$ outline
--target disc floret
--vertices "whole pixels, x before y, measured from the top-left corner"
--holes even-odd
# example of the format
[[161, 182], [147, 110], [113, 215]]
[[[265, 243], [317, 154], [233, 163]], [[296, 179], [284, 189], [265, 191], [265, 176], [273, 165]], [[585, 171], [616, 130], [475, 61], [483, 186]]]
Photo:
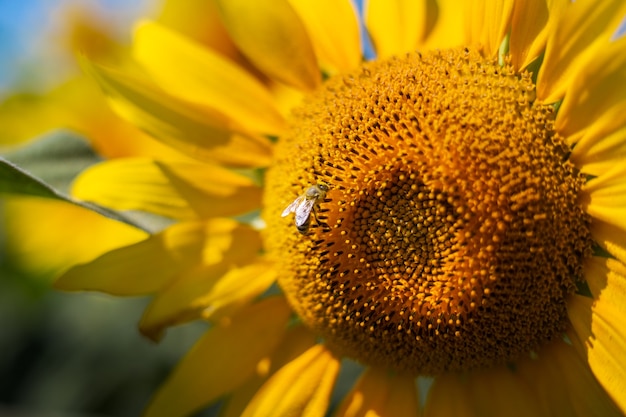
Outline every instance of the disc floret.
[[[405, 56], [366, 64], [357, 73], [333, 77], [295, 112], [289, 134], [279, 142], [276, 163], [267, 175], [267, 247], [277, 258], [281, 273], [279, 282], [300, 318], [338, 350], [364, 363], [424, 374], [468, 370], [512, 361], [561, 335], [567, 320], [565, 300], [582, 276], [582, 261], [591, 249], [588, 220], [577, 200], [584, 178], [567, 159], [568, 149], [553, 128], [554, 109], [534, 103], [534, 87], [529, 73], [521, 73], [464, 49]], [[280, 216], [282, 209], [302, 191], [320, 182], [330, 186], [317, 214], [322, 222], [303, 236]]]

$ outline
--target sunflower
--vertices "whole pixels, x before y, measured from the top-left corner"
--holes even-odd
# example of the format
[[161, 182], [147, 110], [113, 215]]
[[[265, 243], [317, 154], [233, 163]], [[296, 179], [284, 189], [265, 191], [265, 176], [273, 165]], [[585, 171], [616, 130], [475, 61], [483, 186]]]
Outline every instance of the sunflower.
[[[222, 416], [313, 416], [518, 415], [622, 415], [626, 409], [626, 337], [623, 327], [626, 263], [626, 129], [626, 39], [622, 35], [626, 4], [621, 1], [420, 2], [371, 0], [365, 4], [363, 22], [375, 51], [365, 60], [358, 15], [349, 1], [222, 0], [193, 4], [183, 15], [192, 23], [175, 27], [171, 21], [141, 21], [136, 27], [131, 60], [117, 66], [84, 57], [84, 70], [99, 82], [117, 113], [158, 139], [196, 158], [186, 161], [137, 157], [104, 162], [85, 171], [74, 184], [74, 196], [118, 209], [141, 209], [177, 220], [172, 225], [146, 239], [67, 270], [56, 283], [65, 290], [97, 290], [120, 295], [153, 295], [139, 325], [145, 335], [157, 341], [168, 327], [193, 320], [206, 320], [210, 327], [152, 399], [145, 416], [185, 416], [220, 400]], [[345, 377], [356, 369], [362, 370], [350, 390], [343, 390]]]

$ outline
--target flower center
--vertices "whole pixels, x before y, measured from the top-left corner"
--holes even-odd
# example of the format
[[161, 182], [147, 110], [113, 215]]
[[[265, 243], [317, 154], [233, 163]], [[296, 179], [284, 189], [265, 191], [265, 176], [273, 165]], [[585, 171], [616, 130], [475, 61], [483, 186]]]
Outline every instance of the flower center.
[[[291, 131], [277, 144], [275, 165], [267, 172], [265, 245], [278, 262], [280, 284], [299, 317], [341, 353], [368, 364], [423, 374], [468, 370], [510, 362], [561, 335], [567, 322], [566, 299], [582, 276], [582, 261], [592, 250], [587, 218], [576, 199], [584, 178], [567, 159], [568, 149], [553, 130], [553, 107], [534, 105], [534, 86], [528, 73], [520, 73], [463, 48], [368, 63], [354, 73], [331, 78], [294, 113]], [[293, 219], [280, 216], [287, 206], [297, 219], [308, 222], [296, 228]]]

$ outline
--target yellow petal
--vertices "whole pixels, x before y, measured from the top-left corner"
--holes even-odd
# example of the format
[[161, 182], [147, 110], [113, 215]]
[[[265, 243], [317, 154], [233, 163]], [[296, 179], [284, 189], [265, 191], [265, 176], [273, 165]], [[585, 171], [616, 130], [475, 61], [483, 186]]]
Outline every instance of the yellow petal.
[[378, 59], [415, 51], [425, 38], [429, 27], [429, 11], [427, 1], [423, 0], [367, 0], [364, 7], [365, 13], [365, 24], [372, 39]]
[[430, 6], [434, 3], [429, 2], [429, 15], [435, 15], [437, 20], [433, 17], [433, 27], [425, 42], [424, 47], [428, 49], [440, 49], [451, 48], [468, 45], [465, 28], [467, 21], [467, 17], [464, 7], [459, 7], [459, 0], [440, 0], [436, 2], [437, 8]]
[[[568, 388], [562, 381], [564, 377], [562, 370], [557, 366], [556, 359], [552, 357], [549, 353], [555, 350], [548, 346], [544, 346], [536, 357], [530, 358], [524, 358], [518, 361], [515, 365], [515, 369], [526, 382], [529, 387], [537, 394], [537, 406], [541, 411], [541, 415], [574, 415], [571, 410], [572, 406], [572, 402]], [[589, 375], [591, 370], [586, 370]]]
[[626, 126], [615, 123], [623, 120], [623, 115], [626, 110], [626, 105], [619, 105], [602, 115], [592, 123], [590, 127], [572, 150], [570, 158], [574, 164], [584, 172], [593, 175], [601, 175], [626, 159]]
[[583, 189], [586, 194], [590, 195], [592, 201], [609, 205], [620, 206], [626, 206], [626, 166], [622, 165], [615, 165], [612, 169], [597, 177], [590, 180], [585, 184]]
[[605, 304], [604, 309], [608, 309], [610, 303], [619, 308], [623, 304], [624, 309], [626, 309], [626, 303], [622, 302], [626, 299], [626, 266], [617, 260], [608, 258], [597, 257], [593, 257], [585, 263], [585, 278], [588, 284], [593, 297], [596, 301], [596, 309], [599, 304]]
[[517, 371], [526, 380], [527, 384], [535, 393], [542, 411], [542, 415], [595, 416], [613, 416], [617, 417], [621, 415], [602, 387], [599, 385], [589, 367], [582, 359], [574, 347], [561, 340], [557, 340], [539, 350], [537, 358], [523, 360], [516, 364]]
[[257, 393], [243, 413], [241, 417], [321, 417], [325, 415], [328, 407], [332, 390], [340, 368], [340, 361], [322, 345], [316, 345], [300, 356], [283, 367], [270, 378]]
[[110, 99], [113, 109], [120, 115], [157, 138], [194, 157], [236, 166], [260, 166], [269, 165], [271, 149], [269, 142], [260, 137], [244, 136], [232, 132], [225, 125], [219, 126], [214, 123], [220, 120], [225, 123], [223, 117], [206, 109], [183, 102], [136, 78], [131, 77], [83, 59], [82, 64], [86, 71], [98, 81]]
[[586, 359], [596, 378], [623, 412], [626, 412], [626, 364], [624, 360], [626, 356], [626, 333], [623, 326], [623, 319], [626, 315], [626, 266], [617, 260], [596, 257], [586, 262], [585, 276], [594, 299], [580, 296], [573, 296], [568, 305], [569, 317], [579, 341], [585, 351]]
[[234, 41], [244, 54], [260, 69], [268, 75], [279, 81], [303, 90], [313, 90], [321, 83], [321, 77], [314, 51], [304, 25], [297, 14], [287, 0], [217, 0], [224, 23]]
[[485, 370], [472, 372], [466, 375], [445, 375], [436, 377], [427, 401], [424, 415], [430, 417], [459, 416], [525, 416], [549, 416], [542, 413], [537, 403], [537, 398], [522, 378], [512, 370], [505, 366]]
[[179, 364], [167, 381], [162, 385], [145, 411], [144, 417], [171, 417], [186, 416], [242, 385], [246, 380], [254, 376], [259, 364], [273, 352], [283, 339], [291, 310], [282, 297], [272, 297], [242, 310], [228, 322], [210, 329], [196, 344]]
[[468, 389], [466, 381], [463, 381], [457, 374], [443, 374], [435, 378], [427, 397], [424, 412], [424, 417], [477, 417], [470, 405], [470, 393]]
[[608, 252], [624, 263], [626, 263], [626, 234], [620, 229], [611, 224], [595, 219], [592, 223], [590, 228], [594, 241], [596, 242]]
[[273, 264], [266, 262], [258, 262], [253, 264], [239, 268], [233, 269], [220, 278], [211, 289], [209, 293], [200, 298], [196, 301], [205, 306], [203, 310], [203, 318], [215, 320], [225, 315], [232, 314], [233, 310], [247, 303], [264, 292], [271, 285], [276, 281], [277, 274]]
[[145, 336], [158, 341], [162, 336], [164, 330], [168, 327], [202, 318], [217, 320], [223, 316], [232, 313], [263, 293], [276, 279], [275, 272], [268, 263], [259, 262], [237, 268], [236, 263], [231, 263], [231, 259], [227, 259], [225, 263], [211, 267], [199, 268], [191, 273], [179, 276], [177, 281], [157, 295], [146, 309], [139, 325], [139, 329]]
[[[64, 84], [46, 95], [41, 96], [26, 94], [20, 94], [1, 99], [0, 106], [0, 142], [2, 146], [17, 144], [33, 138], [56, 128], [69, 125], [70, 116], [58, 103], [59, 99], [68, 87]], [[23, 122], [28, 118], [28, 123]], [[56, 92], [62, 90], [60, 94]]]
[[218, 53], [256, 76], [263, 81], [267, 81], [242, 53], [230, 37], [222, 21], [217, 5], [214, 1], [198, 0], [163, 0], [161, 9], [155, 19], [159, 23], [197, 42], [206, 48]]
[[524, 68], [540, 55], [544, 51], [547, 34], [546, 26], [548, 19], [548, 8], [545, 0], [524, 0], [515, 2], [512, 15], [511, 26], [511, 32], [509, 44], [509, 52], [511, 56], [511, 62], [515, 68], [519, 70]]
[[213, 109], [231, 120], [233, 125], [242, 125], [247, 131], [276, 135], [282, 132], [286, 123], [276, 108], [272, 97], [266, 87], [246, 71], [218, 53], [205, 48], [189, 39], [161, 25], [148, 21], [143, 21], [136, 27], [133, 48], [135, 58], [143, 65], [163, 90], [173, 96], [195, 104]]
[[602, 50], [608, 46], [611, 38], [617, 29], [626, 12], [626, 3], [621, 0], [615, 0], [598, 2], [591, 0], [583, 0], [568, 3], [566, 7], [560, 8], [552, 14], [548, 22], [548, 36], [544, 59], [537, 80], [537, 98], [540, 103], [553, 103], [559, 101], [564, 95], [567, 87], [581, 70], [585, 68]]
[[487, 1], [474, 1], [465, 3], [468, 8], [467, 21], [468, 38], [470, 41], [470, 45], [478, 47], [488, 56], [493, 57], [497, 56], [500, 45], [509, 29], [511, 18], [513, 11], [513, 0], [499, 1]]
[[88, 263], [74, 266], [60, 276], [55, 284], [57, 288], [70, 291], [85, 290], [101, 291], [118, 295], [138, 295], [152, 293], [159, 290], [176, 276], [202, 263], [219, 263], [230, 242], [229, 233], [240, 226], [232, 219], [215, 219], [207, 222], [193, 222], [176, 224], [138, 243], [111, 251]]
[[592, 216], [603, 221], [621, 228], [622, 233], [626, 233], [626, 166], [621, 165], [617, 165], [602, 175], [591, 180], [585, 184], [583, 191], [585, 198], [585, 210]]
[[[261, 241], [259, 233], [246, 225], [239, 224], [231, 219], [213, 219], [205, 223], [205, 229], [200, 231], [204, 240], [201, 252], [170, 283], [160, 291], [146, 309], [139, 325], [140, 331], [147, 337], [158, 341], [166, 327], [199, 318], [215, 299], [211, 294], [219, 280], [223, 276], [231, 269], [254, 262], [261, 249]], [[252, 285], [246, 290], [254, 291], [273, 278], [270, 272], [270, 276], [264, 275], [256, 285]], [[232, 308], [238, 307], [237, 301], [245, 302], [245, 300], [233, 300]], [[253, 296], [244, 290], [241, 294], [251, 297]], [[223, 308], [230, 307], [226, 304]]]
[[600, 311], [593, 301], [586, 297], [576, 295], [571, 298], [568, 307], [568, 311], [577, 339], [577, 345], [582, 346], [584, 359], [591, 368], [595, 377], [604, 389], [621, 410], [626, 414], [626, 399], [624, 395], [626, 388], [625, 380], [626, 376], [623, 363], [623, 359], [626, 352], [623, 337], [613, 341], [615, 330], [613, 323], [617, 320], [622, 320], [624, 311], [620, 317], [606, 311], [606, 306], [600, 306]]
[[593, 217], [618, 227], [622, 233], [626, 233], [626, 207], [617, 207], [610, 204], [606, 205], [602, 204], [595, 204], [592, 202], [586, 207], [586, 211]]
[[237, 62], [241, 61], [242, 56], [230, 38], [226, 30], [221, 21], [215, 2], [203, 0], [166, 0], [162, 2], [162, 7], [158, 14], [157, 21], [162, 24], [188, 37], [197, 41], [212, 50], [216, 51], [234, 61]]
[[540, 416], [547, 415], [543, 414], [537, 403], [537, 397], [521, 377], [506, 366], [502, 366], [493, 369], [472, 373], [469, 379], [468, 384], [471, 388], [472, 393], [471, 397], [474, 404], [473, 408], [478, 415], [482, 414], [481, 410], [489, 410], [490, 414], [494, 416]]
[[117, 57], [122, 53], [123, 49], [114, 36], [114, 28], [111, 21], [106, 22], [100, 19], [86, 8], [77, 4], [75, 5], [79, 7], [69, 7], [61, 12], [63, 15], [63, 29], [55, 41], [59, 43], [58, 47], [74, 52], [81, 51], [99, 59], [109, 59]]
[[329, 73], [346, 72], [358, 67], [362, 60], [360, 36], [356, 11], [352, 3], [347, 0], [289, 0], [291, 4], [302, 20], [308, 32], [321, 67]]
[[270, 86], [271, 90], [280, 112], [287, 118], [292, 114], [293, 109], [301, 104], [305, 94], [301, 91], [280, 83], [275, 82]]
[[261, 191], [251, 180], [227, 169], [208, 163], [202, 164], [190, 162], [164, 162], [143, 158], [128, 158], [108, 161], [93, 166], [82, 172], [75, 181], [72, 188], [72, 194], [79, 199], [95, 202], [108, 207], [120, 210], [140, 210], [173, 218], [182, 219], [202, 218], [242, 214], [260, 207]]
[[345, 399], [336, 413], [336, 417], [413, 417], [419, 415], [419, 406], [414, 377], [396, 375], [378, 368], [368, 368], [352, 390]]
[[277, 370], [298, 357], [315, 344], [316, 337], [308, 329], [301, 325], [297, 325], [289, 328], [283, 342], [279, 345], [268, 360], [260, 362], [255, 375], [247, 381], [245, 385], [234, 391], [229, 397], [220, 412], [220, 417], [240, 417], [250, 401], [258, 390]]
[[622, 38], [609, 44], [581, 71], [568, 88], [555, 122], [556, 129], [567, 138], [568, 143], [575, 146], [572, 151], [571, 160], [585, 172], [594, 175], [599, 175], [626, 157], [626, 88], [623, 81], [626, 65], [626, 38]]
[[[21, 94], [9, 97], [0, 104], [0, 143], [13, 145], [23, 142], [57, 129], [67, 129], [77, 132], [86, 137], [99, 154], [108, 157], [133, 154], [161, 155], [165, 146], [155, 141], [115, 115], [107, 105], [104, 97], [94, 81], [86, 77], [82, 76], [73, 78], [42, 95], [28, 94]], [[178, 153], [168, 147], [166, 154], [172, 157]]]
[[524, 382], [519, 375], [512, 372], [505, 366], [487, 371], [478, 372], [470, 378], [469, 385], [471, 386], [474, 408], [478, 414], [482, 414], [480, 410], [490, 410], [491, 414], [495, 416], [542, 416], [541, 411], [537, 405], [537, 397]]
[[5, 247], [10, 260], [21, 268], [39, 276], [56, 274], [79, 262], [87, 262], [108, 251], [143, 240], [147, 236], [145, 232], [122, 223], [109, 219], [89, 210], [61, 201], [32, 197], [2, 196], [3, 222], [2, 228]]
[[[616, 112], [614, 116], [622, 116], [611, 122], [614, 127], [622, 127], [626, 121], [626, 117], [623, 113], [626, 106], [626, 83], [624, 83], [624, 75], [626, 71], [626, 38], [622, 38], [609, 44], [598, 53], [591, 62], [578, 72], [567, 87], [566, 93], [557, 115], [554, 127], [565, 136], [579, 135], [599, 121], [602, 116], [617, 106], [621, 106], [621, 112]], [[569, 139], [570, 146], [574, 143]]]

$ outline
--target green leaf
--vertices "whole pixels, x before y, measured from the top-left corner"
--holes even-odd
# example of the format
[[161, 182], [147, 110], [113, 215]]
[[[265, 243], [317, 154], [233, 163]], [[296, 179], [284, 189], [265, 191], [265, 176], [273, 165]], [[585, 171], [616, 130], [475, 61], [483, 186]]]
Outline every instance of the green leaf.
[[3, 157], [0, 157], [0, 193], [9, 193], [49, 198], [64, 201], [96, 212], [104, 216], [133, 226], [148, 231], [143, 226], [136, 222], [132, 221], [122, 214], [105, 208], [92, 203], [75, 200], [69, 196], [56, 190], [48, 184]]
[[92, 148], [88, 141], [68, 131], [57, 131], [30, 142], [23, 146], [4, 153], [5, 158], [29, 173], [57, 190], [68, 193], [72, 182], [78, 174], [90, 166], [104, 160]]
[[6, 159], [0, 156], [0, 191], [6, 193], [12, 193], [28, 195], [49, 198], [61, 198], [59, 193], [42, 181], [28, 173], [24, 170]]
[[108, 218], [119, 221], [149, 232], [155, 231], [142, 221], [143, 217], [135, 216], [130, 217], [121, 213], [89, 202], [77, 200], [58, 190], [46, 181], [31, 172], [36, 170], [43, 178], [48, 178], [60, 188], [68, 189], [70, 183], [79, 172], [88, 166], [100, 160], [84, 141], [77, 138], [69, 139], [68, 135], [61, 136], [47, 137], [39, 141], [34, 142], [25, 147], [9, 153], [7, 155], [33, 169], [27, 170], [4, 157], [0, 156], [0, 193], [16, 194], [47, 198], [63, 201], [88, 209]]

